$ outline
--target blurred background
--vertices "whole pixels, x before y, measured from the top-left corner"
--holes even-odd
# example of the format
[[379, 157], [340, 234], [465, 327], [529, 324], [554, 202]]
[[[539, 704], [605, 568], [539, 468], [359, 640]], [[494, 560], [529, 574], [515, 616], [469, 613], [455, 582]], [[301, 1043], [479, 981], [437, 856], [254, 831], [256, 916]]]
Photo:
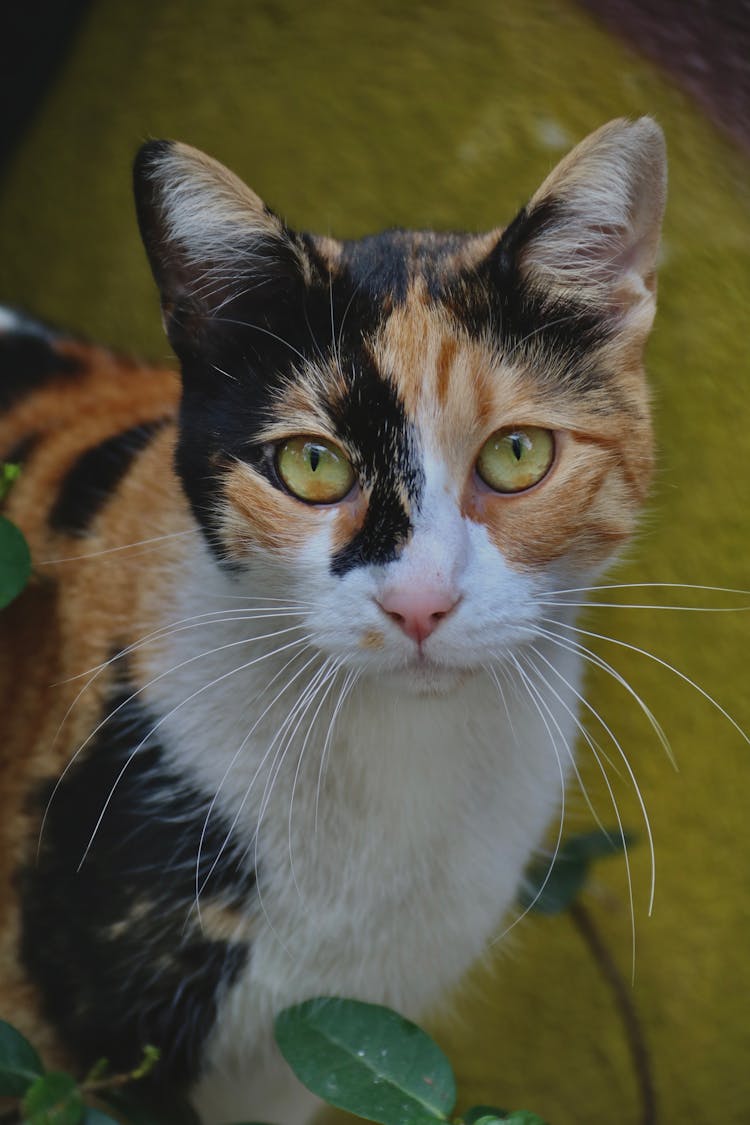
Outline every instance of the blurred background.
[[[648, 353], [660, 454], [652, 498], [638, 541], [614, 573], [613, 583], [685, 583], [742, 590], [750, 589], [750, 7], [745, 0], [609, 0], [479, 0], [416, 2], [337, 0], [93, 0], [85, 4], [60, 1], [12, 7], [5, 15], [0, 74], [0, 299], [133, 353], [172, 363], [161, 329], [157, 297], [137, 233], [130, 193], [131, 156], [146, 137], [175, 137], [204, 149], [234, 169], [293, 226], [350, 237], [390, 225], [481, 230], [509, 221], [568, 147], [613, 116], [653, 114], [665, 129], [670, 158], [670, 190], [662, 257], [659, 313]], [[604, 639], [587, 638], [651, 706], [673, 745], [676, 773], [631, 695], [600, 669], [589, 676], [589, 699], [618, 737], [638, 780], [655, 838], [657, 877], [654, 916], [648, 917], [650, 870], [643, 815], [624, 765], [609, 771], [624, 823], [639, 837], [631, 853], [636, 926], [635, 980], [631, 990], [631, 924], [624, 864], [618, 857], [600, 865], [583, 901], [638, 1013], [643, 1047], [654, 1075], [659, 1122], [750, 1122], [750, 830], [747, 823], [750, 746], [702, 692], [714, 697], [740, 727], [750, 731], [750, 596], [654, 587], [601, 593], [603, 602], [710, 608], [713, 612], [612, 608], [585, 610], [584, 628], [644, 650], [680, 671]], [[622, 1024], [609, 987], [569, 914], [528, 917], [490, 955], [431, 1026], [458, 1067], [461, 1107], [478, 1102], [530, 1108], [555, 1125], [622, 1125], [647, 1121]], [[617, 824], [608, 791], [587, 747], [581, 748], [582, 775], [601, 820]], [[584, 831], [593, 821], [575, 787], [568, 803], [566, 833]], [[590, 716], [591, 732], [605, 745], [608, 737]]]

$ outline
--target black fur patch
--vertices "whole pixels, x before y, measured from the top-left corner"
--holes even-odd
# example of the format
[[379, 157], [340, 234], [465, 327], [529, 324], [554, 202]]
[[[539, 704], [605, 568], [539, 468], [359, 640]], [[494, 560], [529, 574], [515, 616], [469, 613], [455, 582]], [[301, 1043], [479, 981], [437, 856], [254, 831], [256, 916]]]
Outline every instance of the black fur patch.
[[64, 478], [49, 516], [49, 525], [55, 531], [74, 536], [85, 536], [94, 520], [128, 470], [135, 457], [166, 423], [167, 419], [160, 419], [130, 428], [113, 436], [81, 454]]
[[275, 417], [274, 401], [281, 389], [305, 363], [318, 364], [335, 349], [349, 393], [323, 403], [338, 434], [352, 451], [359, 478], [373, 490], [367, 521], [355, 540], [332, 561], [333, 572], [343, 574], [353, 566], [390, 561], [412, 527], [403, 499], [404, 489], [414, 504], [418, 504], [422, 477], [416, 461], [413, 429], [388, 374], [377, 371], [369, 346], [385, 314], [382, 305], [355, 283], [348, 270], [330, 276], [311, 243], [303, 242], [313, 269], [310, 284], [292, 276], [271, 303], [255, 287], [213, 321], [198, 350], [182, 352], [184, 391], [176, 465], [194, 512], [217, 556], [222, 559], [222, 544], [216, 521], [222, 474], [234, 458], [245, 461], [280, 486], [258, 433]]
[[[41, 991], [47, 1016], [84, 1068], [104, 1054], [117, 1071], [127, 1071], [140, 1059], [144, 1043], [155, 1044], [162, 1052], [155, 1083], [178, 1085], [194, 1080], [200, 1069], [202, 1047], [216, 1019], [218, 1000], [247, 962], [247, 945], [212, 939], [202, 932], [194, 911], [196, 856], [210, 801], [166, 766], [148, 712], [126, 692], [109, 703], [120, 710], [104, 725], [82, 762], [69, 771], [49, 805], [38, 862], [22, 871], [22, 958]], [[222, 855], [200, 901], [232, 911], [247, 906], [255, 887], [254, 871], [241, 864], [232, 841], [222, 853], [230, 828], [213, 810], [203, 842], [201, 880], [221, 851]], [[81, 870], [77, 870], [109, 793], [112, 797]], [[40, 808], [47, 808], [52, 786], [40, 795]]]
[[414, 431], [393, 385], [364, 351], [351, 369], [349, 394], [338, 404], [329, 406], [333, 424], [348, 446], [356, 451], [354, 464], [359, 476], [371, 489], [370, 501], [363, 526], [353, 540], [332, 559], [331, 570], [340, 576], [358, 565], [383, 565], [393, 560], [411, 532], [410, 514], [404, 506], [403, 493], [407, 494], [412, 506], [418, 508], [424, 484]]
[[549, 370], [563, 371], [563, 383], [582, 392], [601, 385], [602, 373], [591, 368], [591, 355], [607, 338], [611, 329], [601, 313], [580, 301], [562, 300], [529, 285], [521, 276], [518, 259], [524, 247], [534, 237], [543, 237], [545, 229], [557, 219], [559, 206], [554, 200], [539, 205], [530, 213], [525, 207], [504, 232], [493, 251], [471, 271], [465, 271], [445, 283], [439, 295], [457, 320], [473, 337], [486, 341], [496, 341], [506, 354], [533, 350], [540, 378], [547, 374], [546, 357]]
[[17, 329], [7, 332], [0, 332], [0, 410], [6, 410], [16, 402], [52, 379], [62, 376], [74, 376], [82, 372], [84, 366], [77, 360], [56, 350], [54, 333], [43, 326], [19, 316]]
[[413, 231], [394, 229], [357, 240], [345, 241], [342, 245], [341, 267], [350, 274], [352, 284], [386, 309], [405, 302], [410, 286], [417, 277], [423, 278], [430, 293], [438, 293], [446, 275], [446, 259], [459, 250], [465, 241], [465, 236], [449, 232]]

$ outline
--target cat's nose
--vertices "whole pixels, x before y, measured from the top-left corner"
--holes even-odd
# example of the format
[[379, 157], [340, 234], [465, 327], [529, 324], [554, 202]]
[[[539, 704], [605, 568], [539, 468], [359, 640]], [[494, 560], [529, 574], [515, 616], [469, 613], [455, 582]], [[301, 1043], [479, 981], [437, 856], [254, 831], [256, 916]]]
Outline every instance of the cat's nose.
[[424, 587], [417, 590], [398, 588], [387, 591], [377, 600], [379, 606], [403, 631], [409, 637], [420, 645], [454, 609], [459, 600], [459, 595], [450, 590], [436, 588]]

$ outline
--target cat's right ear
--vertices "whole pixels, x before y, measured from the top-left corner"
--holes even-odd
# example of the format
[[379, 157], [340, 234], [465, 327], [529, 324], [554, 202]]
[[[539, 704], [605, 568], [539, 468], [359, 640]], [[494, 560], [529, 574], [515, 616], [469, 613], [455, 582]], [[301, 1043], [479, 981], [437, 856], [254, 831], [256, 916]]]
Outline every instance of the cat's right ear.
[[269, 312], [304, 285], [310, 266], [300, 240], [241, 180], [220, 163], [196, 149], [182, 143], [161, 140], [144, 143], [134, 163], [134, 190], [140, 230], [161, 298], [164, 326], [179, 357], [194, 356], [219, 335], [231, 332], [231, 326], [250, 319], [262, 325], [268, 320]]

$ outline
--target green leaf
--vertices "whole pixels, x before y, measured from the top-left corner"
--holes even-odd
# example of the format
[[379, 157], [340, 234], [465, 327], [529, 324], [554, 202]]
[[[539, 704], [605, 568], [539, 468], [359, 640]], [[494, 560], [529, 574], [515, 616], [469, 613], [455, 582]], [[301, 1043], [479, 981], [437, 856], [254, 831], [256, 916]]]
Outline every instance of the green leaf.
[[62, 1072], [49, 1072], [36, 1079], [26, 1092], [23, 1101], [23, 1113], [30, 1125], [80, 1125], [83, 1119], [85, 1108], [81, 1092], [72, 1076]]
[[515, 1111], [503, 1118], [504, 1125], [546, 1125], [546, 1123], [542, 1118], [535, 1114], [527, 1111]]
[[478, 1125], [481, 1120], [489, 1118], [496, 1119], [504, 1119], [507, 1115], [507, 1111], [494, 1106], [482, 1105], [477, 1105], [467, 1110], [460, 1118], [464, 1125]]
[[0, 1020], [0, 1096], [21, 1097], [35, 1080], [44, 1073], [44, 1067], [37, 1053], [28, 1041], [13, 1027], [7, 1022]]
[[[522, 908], [548, 915], [557, 914], [567, 909], [577, 896], [586, 882], [594, 859], [609, 857], [623, 851], [623, 840], [618, 829], [608, 833], [602, 830], [597, 830], [571, 837], [561, 847], [550, 871], [550, 861], [544, 859], [536, 860], [527, 868], [519, 893], [519, 901]], [[632, 835], [625, 833], [625, 845], [631, 845], [635, 839]]]
[[498, 1120], [504, 1121], [507, 1116], [507, 1109], [498, 1109], [497, 1106], [472, 1106], [471, 1109], [467, 1109], [466, 1114], [461, 1114], [461, 1119], [464, 1125], [489, 1125], [489, 1123]]
[[27, 583], [31, 573], [31, 557], [25, 538], [19, 529], [5, 517], [0, 516], [0, 610], [8, 605], [23, 589]]
[[320, 998], [285, 1010], [275, 1020], [275, 1035], [279, 1048], [296, 1075], [307, 1088], [331, 1104], [361, 1117], [387, 1125], [407, 1125], [444, 1119], [454, 1106], [456, 1097], [455, 1080], [449, 1062], [439, 1047], [417, 1026], [386, 1007], [350, 1000]]

